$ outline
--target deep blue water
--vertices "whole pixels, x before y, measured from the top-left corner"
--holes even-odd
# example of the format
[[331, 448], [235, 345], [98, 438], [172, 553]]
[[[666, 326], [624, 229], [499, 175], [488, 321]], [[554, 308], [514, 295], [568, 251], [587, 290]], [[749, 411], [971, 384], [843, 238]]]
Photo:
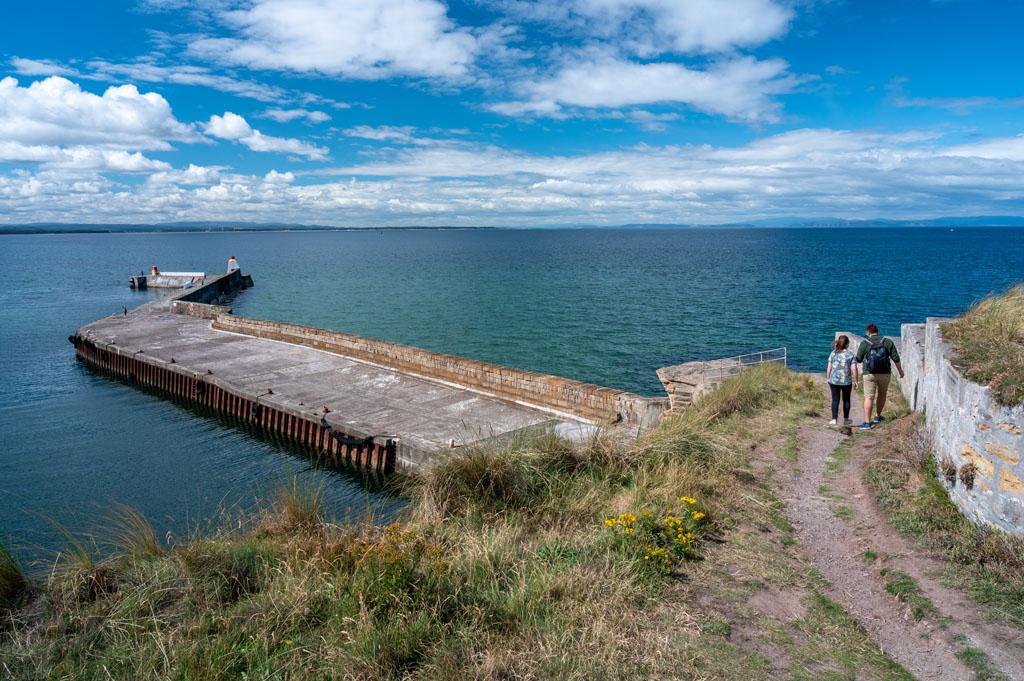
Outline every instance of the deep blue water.
[[0, 532], [19, 543], [54, 544], [38, 532], [45, 524], [28, 510], [33, 503], [63, 516], [85, 516], [112, 500], [140, 507], [163, 532], [183, 532], [187, 524], [203, 524], [224, 507], [249, 508], [282, 478], [293, 473], [323, 479], [332, 515], [358, 517], [369, 507], [386, 519], [401, 503], [367, 486], [352, 472], [316, 469], [304, 455], [188, 407], [133, 389], [77, 362], [67, 336], [84, 323], [142, 302], [153, 294], [130, 292], [126, 278], [155, 264], [163, 270], [222, 271], [233, 254], [257, 284], [234, 299], [235, 313], [325, 327], [653, 395], [661, 393], [654, 369], [671, 364], [787, 345], [795, 369], [821, 369], [835, 329], [858, 331], [871, 320], [886, 333], [899, 333], [899, 324], [958, 313], [981, 296], [1024, 278], [1024, 228], [899, 229], [869, 229], [425, 231], [254, 233], [26, 235], [0, 237], [0, 491]]

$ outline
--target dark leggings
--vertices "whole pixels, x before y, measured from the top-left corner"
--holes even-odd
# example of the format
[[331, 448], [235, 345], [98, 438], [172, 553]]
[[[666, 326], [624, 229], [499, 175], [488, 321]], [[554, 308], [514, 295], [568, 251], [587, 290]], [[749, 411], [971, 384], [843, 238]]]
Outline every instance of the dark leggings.
[[831, 391], [832, 399], [831, 409], [832, 413], [832, 419], [836, 420], [838, 416], [838, 411], [840, 395], [842, 396], [844, 419], [848, 419], [850, 413], [852, 385], [834, 385], [830, 383], [829, 386]]

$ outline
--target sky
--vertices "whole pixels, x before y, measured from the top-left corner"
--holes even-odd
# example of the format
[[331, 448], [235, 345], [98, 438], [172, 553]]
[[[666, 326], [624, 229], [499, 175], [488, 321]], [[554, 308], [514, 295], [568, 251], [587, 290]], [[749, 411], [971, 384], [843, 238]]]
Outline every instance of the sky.
[[363, 226], [561, 226], [654, 223], [713, 224], [794, 216], [909, 219], [978, 215], [1024, 215], [1024, 60], [1018, 44], [1024, 25], [1024, 3], [999, 0], [248, 0], [77, 0], [7, 3], [0, 31], [0, 222], [144, 223], [215, 221]]

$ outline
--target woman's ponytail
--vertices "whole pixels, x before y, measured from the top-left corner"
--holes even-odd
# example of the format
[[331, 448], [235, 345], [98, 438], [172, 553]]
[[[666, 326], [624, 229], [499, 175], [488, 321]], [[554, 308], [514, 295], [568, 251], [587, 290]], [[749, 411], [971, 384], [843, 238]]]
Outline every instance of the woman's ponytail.
[[839, 353], [846, 349], [849, 345], [849, 338], [845, 335], [840, 335], [833, 343], [832, 345], [834, 352]]

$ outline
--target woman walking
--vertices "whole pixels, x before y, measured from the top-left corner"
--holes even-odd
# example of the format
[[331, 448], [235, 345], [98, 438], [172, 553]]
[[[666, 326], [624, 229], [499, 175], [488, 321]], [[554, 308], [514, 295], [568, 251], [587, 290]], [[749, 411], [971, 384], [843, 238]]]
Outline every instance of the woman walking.
[[828, 358], [827, 376], [832, 398], [831, 412], [832, 418], [830, 425], [837, 425], [839, 402], [841, 396], [843, 405], [844, 425], [852, 424], [850, 417], [851, 395], [852, 389], [859, 385], [858, 369], [853, 351], [849, 349], [849, 338], [844, 335], [840, 335], [833, 344], [833, 349]]

